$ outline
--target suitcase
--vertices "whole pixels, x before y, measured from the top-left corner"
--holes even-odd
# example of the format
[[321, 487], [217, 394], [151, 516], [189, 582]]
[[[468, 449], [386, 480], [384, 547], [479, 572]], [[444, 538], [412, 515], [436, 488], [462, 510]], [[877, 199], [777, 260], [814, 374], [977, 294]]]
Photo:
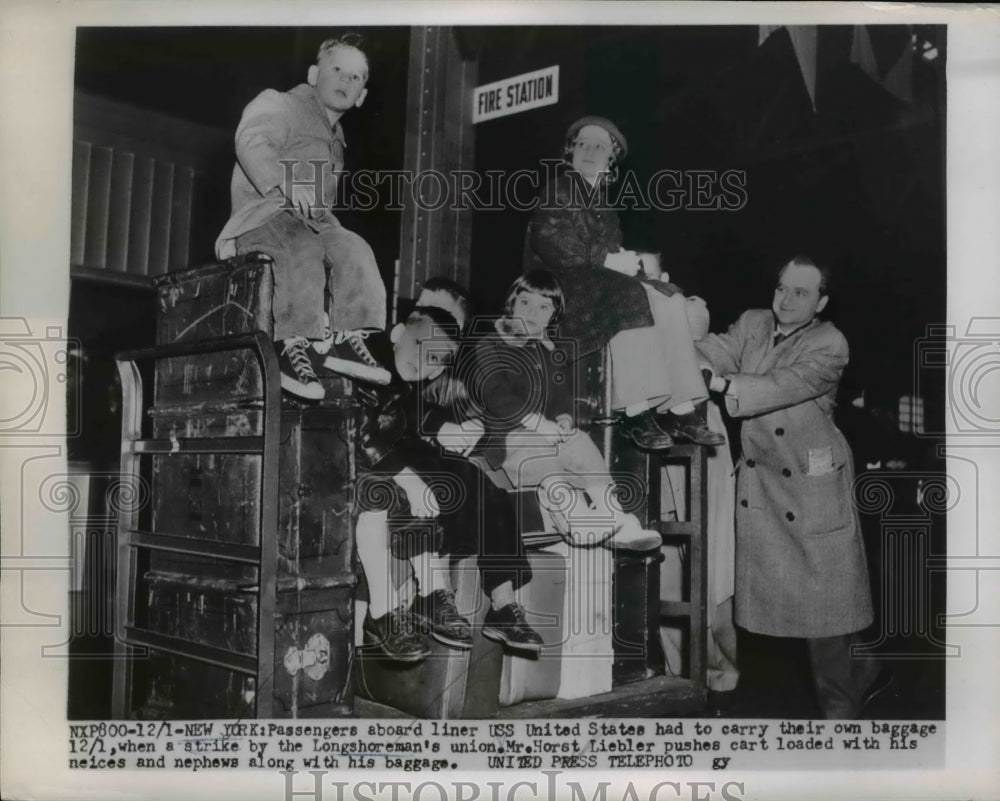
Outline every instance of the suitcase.
[[500, 706], [510, 706], [526, 701], [556, 698], [573, 699], [607, 692], [612, 689], [613, 638], [611, 569], [613, 558], [608, 550], [572, 548], [561, 542], [529, 553], [534, 578], [518, 592], [528, 621], [542, 637], [544, 644], [539, 658], [530, 658], [522, 652], [509, 651], [504, 654], [504, 669], [501, 679]]
[[[608, 372], [610, 361], [608, 351], [604, 349], [586, 355], [578, 361], [577, 379], [582, 390], [578, 402], [578, 418], [602, 452], [619, 490], [619, 497], [625, 510], [636, 515], [643, 527], [657, 529], [660, 524], [660, 469], [658, 456], [639, 450], [615, 425], [610, 406]], [[612, 676], [614, 686], [664, 673], [665, 657], [659, 635], [659, 564], [664, 559], [661, 552], [641, 553], [616, 550], [613, 583], [614, 629], [613, 644], [614, 658]]]
[[565, 699], [585, 697], [611, 691], [613, 680], [613, 597], [612, 578], [614, 554], [605, 548], [573, 548], [563, 545], [568, 557], [568, 571], [564, 606], [565, 630], [558, 697]]
[[525, 609], [527, 621], [543, 639], [543, 648], [537, 657], [526, 656], [524, 652], [504, 651], [498, 705], [505, 707], [528, 701], [555, 698], [559, 692], [562, 664], [562, 654], [565, 631], [564, 603], [565, 599], [567, 568], [567, 557], [553, 550], [539, 549], [527, 553], [533, 576], [532, 580], [517, 591], [518, 599]]
[[483, 637], [481, 633], [482, 622], [489, 604], [482, 592], [476, 557], [466, 557], [452, 566], [452, 585], [456, 591], [456, 603], [460, 612], [474, 624], [473, 646], [471, 650], [461, 650], [447, 647], [428, 637], [431, 653], [423, 662], [408, 665], [379, 658], [371, 649], [359, 647], [356, 652], [356, 693], [362, 697], [392, 707], [415, 717], [430, 719], [487, 719], [496, 714], [503, 651], [500, 645]]
[[279, 717], [345, 717], [353, 715], [354, 703], [353, 679], [354, 641], [354, 585], [312, 590], [295, 590], [279, 593], [275, 617], [274, 680], [275, 715]]

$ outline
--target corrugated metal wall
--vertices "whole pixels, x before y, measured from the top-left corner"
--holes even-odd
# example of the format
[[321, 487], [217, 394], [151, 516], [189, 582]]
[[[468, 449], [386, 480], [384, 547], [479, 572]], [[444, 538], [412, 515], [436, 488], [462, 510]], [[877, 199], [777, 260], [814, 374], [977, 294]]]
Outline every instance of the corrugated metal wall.
[[[192, 222], [198, 193], [207, 189], [206, 174], [209, 169], [218, 169], [220, 158], [231, 162], [229, 136], [225, 132], [80, 93], [76, 96], [72, 170], [70, 267], [89, 272], [101, 270], [144, 279], [211, 260], [211, 253], [192, 253]], [[228, 209], [220, 210], [222, 220]]]

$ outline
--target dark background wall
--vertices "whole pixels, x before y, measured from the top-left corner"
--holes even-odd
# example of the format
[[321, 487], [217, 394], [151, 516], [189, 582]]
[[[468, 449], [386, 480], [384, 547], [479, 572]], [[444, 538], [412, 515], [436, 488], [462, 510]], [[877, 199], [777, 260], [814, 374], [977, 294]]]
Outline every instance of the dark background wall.
[[[891, 409], [913, 386], [914, 345], [929, 324], [944, 321], [946, 296], [944, 156], [945, 88], [945, 28], [918, 31], [938, 45], [936, 62], [914, 61], [913, 102], [903, 103], [849, 61], [850, 28], [820, 30], [815, 110], [810, 101], [787, 31], [779, 31], [759, 46], [757, 27], [459, 28], [455, 33], [464, 56], [478, 60], [479, 85], [555, 64], [560, 66], [559, 104], [474, 126], [477, 170], [530, 170], [559, 153], [567, 124], [584, 113], [607, 114], [625, 130], [632, 151], [627, 165], [641, 180], [660, 170], [739, 170], [746, 173], [747, 205], [736, 211], [628, 211], [621, 213], [627, 246], [660, 250], [674, 281], [709, 300], [715, 331], [723, 328], [748, 306], [769, 305], [774, 272], [792, 253], [806, 252], [833, 265], [840, 277], [832, 313], [853, 347], [846, 394], [865, 388], [870, 402]], [[326, 28], [82, 28], [78, 30], [76, 83], [81, 92], [127, 106], [134, 112], [155, 112], [213, 129], [213, 151], [191, 225], [191, 266], [213, 260], [212, 243], [229, 213], [228, 189], [233, 160], [231, 137], [245, 104], [264, 88], [287, 89], [303, 80]], [[114, 465], [119, 451], [113, 352], [149, 343], [153, 336], [154, 294], [133, 285], [107, 284], [92, 278], [73, 281], [69, 333], [83, 342], [77, 395], [84, 403], [82, 436], [69, 444], [71, 457]], [[370, 29], [372, 72], [369, 97], [361, 110], [345, 116], [348, 167], [389, 170], [403, 168], [410, 29]], [[473, 214], [470, 283], [483, 309], [494, 309], [520, 268], [527, 213], [508, 209]], [[813, 715], [808, 684], [789, 682], [788, 664], [803, 657], [782, 655], [779, 643], [741, 640], [741, 665], [754, 705], [732, 710], [743, 717]], [[343, 217], [372, 244], [389, 287], [399, 252], [400, 213], [382, 211]], [[110, 677], [100, 661], [80, 661], [71, 683], [72, 717], [92, 718], [104, 716]], [[931, 674], [886, 717], [943, 717], [942, 663]], [[864, 415], [841, 420], [860, 466], [885, 455], [876, 442], [887, 430]], [[943, 385], [923, 382], [929, 419], [943, 419]], [[934, 524], [935, 551], [944, 552], [944, 525]], [[908, 38], [911, 30], [886, 27], [878, 36]], [[876, 553], [872, 553], [873, 574], [882, 575]], [[935, 589], [936, 609], [943, 608], [943, 592]], [[878, 545], [868, 520], [869, 546]]]
[[[214, 168], [204, 176], [201, 213], [192, 220], [192, 261], [200, 263], [212, 261], [214, 240], [229, 216], [229, 183], [235, 158], [231, 142], [244, 107], [265, 88], [285, 90], [303, 82], [321, 41], [337, 32], [326, 28], [80, 28], [77, 35], [76, 88], [143, 109], [210, 126], [225, 134], [225, 147], [216, 147]], [[361, 109], [350, 112], [341, 119], [348, 145], [345, 157], [348, 168], [402, 169], [405, 120], [409, 29], [388, 27], [370, 31], [369, 42], [370, 77], [368, 95]], [[372, 245], [386, 281], [391, 285], [393, 263], [398, 254], [399, 211], [354, 215], [344, 212], [344, 223], [361, 233]]]
[[[194, 267], [214, 261], [214, 241], [230, 214], [229, 186], [234, 162], [233, 136], [244, 106], [265, 88], [288, 89], [304, 81], [319, 44], [333, 32], [326, 28], [200, 28], [79, 28], [77, 34], [75, 85], [77, 90], [74, 138], [74, 230], [82, 242], [71, 289], [69, 335], [80, 342], [68, 395], [71, 414], [83, 420], [79, 435], [68, 441], [70, 458], [113, 465], [119, 456], [118, 386], [113, 353], [128, 348], [154, 344], [155, 296], [146, 277], [168, 269]], [[99, 151], [106, 160], [135, 157], [130, 192], [141, 188], [139, 161], [158, 160], [196, 168], [185, 212], [191, 220], [180, 250], [148, 264], [114, 264], [108, 253], [109, 224], [121, 224], [113, 210], [99, 221], [92, 208], [77, 216], [77, 202], [95, 201], [95, 164]], [[348, 145], [346, 154], [347, 168], [402, 169], [410, 28], [381, 28], [370, 37], [370, 91], [363, 108], [342, 118]], [[345, 224], [362, 234], [374, 249], [385, 282], [391, 287], [399, 245], [400, 211], [383, 211], [364, 215], [341, 214]], [[153, 206], [156, 225], [171, 210], [170, 190], [161, 191], [158, 172], [153, 178], [153, 195], [167, 200]], [[92, 158], [88, 169], [77, 163], [82, 142]], [[115, 190], [114, 165], [111, 178], [101, 175]]]
[[[852, 362], [846, 384], [889, 406], [912, 385], [913, 347], [928, 323], [944, 320], [946, 293], [944, 155], [944, 29], [919, 31], [937, 42], [940, 54], [933, 65], [915, 58], [912, 103], [901, 102], [849, 60], [852, 28], [823, 27], [819, 34], [816, 109], [812, 105], [787, 31], [779, 30], [760, 46], [757, 27], [464, 29], [465, 45], [479, 56], [480, 84], [555, 64], [560, 66], [559, 104], [476, 125], [477, 170], [537, 168], [541, 159], [559, 157], [567, 125], [582, 114], [600, 114], [615, 120], [629, 140], [628, 165], [643, 187], [657, 170], [740, 170], [746, 175], [746, 205], [738, 210], [622, 211], [626, 248], [660, 251], [673, 281], [710, 302], [714, 331], [726, 327], [748, 306], [769, 306], [775, 270], [797, 252], [810, 254], [834, 267], [838, 280], [830, 314], [852, 342]], [[482, 212], [474, 218], [472, 287], [481, 298], [498, 298], [519, 270], [528, 212]], [[913, 33], [902, 27], [880, 33], [908, 39]], [[942, 416], [941, 407], [929, 398], [928, 415]]]
[[[658, 170], [737, 170], [745, 174], [747, 204], [739, 210], [624, 211], [621, 216], [628, 247], [660, 250], [674, 282], [709, 301], [715, 330], [725, 327], [746, 307], [769, 304], [775, 269], [796, 252], [809, 253], [835, 267], [839, 279], [830, 313], [852, 343], [852, 361], [845, 383], [849, 391], [866, 390], [869, 400], [889, 407], [913, 385], [913, 347], [929, 323], [944, 321], [946, 295], [944, 158], [945, 28], [882, 27], [872, 35], [904, 41], [916, 33], [937, 43], [939, 56], [933, 63], [914, 58], [913, 102], [901, 102], [849, 60], [851, 27], [820, 28], [815, 110], [812, 106], [787, 31], [779, 30], [760, 46], [758, 27], [552, 27], [455, 28], [463, 56], [478, 60], [478, 85], [556, 64], [561, 68], [559, 104], [475, 125], [475, 166], [478, 171], [538, 169], [541, 159], [558, 156], [567, 124], [586, 112], [614, 118], [630, 141], [629, 167], [642, 185]], [[206, 194], [192, 223], [192, 261], [211, 261], [213, 239], [228, 215], [228, 185], [233, 159], [231, 137], [244, 105], [265, 87], [288, 88], [302, 81], [327, 28], [81, 28], [78, 32], [76, 82], [83, 92], [212, 127], [226, 136], [203, 183]], [[369, 30], [372, 73], [366, 105], [345, 115], [348, 167], [390, 170], [403, 168], [410, 30], [390, 27]], [[519, 270], [528, 213], [509, 209], [473, 213], [470, 285], [482, 307], [492, 311]], [[371, 242], [389, 287], [399, 249], [400, 212], [374, 211], [342, 217]], [[941, 419], [943, 392], [928, 398], [928, 417]]]

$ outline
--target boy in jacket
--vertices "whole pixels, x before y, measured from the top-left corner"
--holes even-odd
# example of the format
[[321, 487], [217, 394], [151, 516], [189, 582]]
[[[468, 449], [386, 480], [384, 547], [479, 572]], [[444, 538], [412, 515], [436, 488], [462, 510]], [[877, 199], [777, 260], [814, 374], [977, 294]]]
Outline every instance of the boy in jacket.
[[[412, 631], [420, 627], [451, 648], [472, 648], [471, 625], [456, 609], [449, 568], [452, 557], [477, 554], [484, 592], [491, 600], [482, 633], [513, 648], [537, 652], [541, 647], [541, 637], [527, 625], [523, 609], [515, 601], [513, 591], [531, 578], [530, 566], [520, 551], [520, 538], [513, 504], [505, 492], [493, 486], [477, 467], [461, 457], [453, 457], [421, 438], [429, 409], [420, 392], [424, 384], [444, 374], [457, 350], [458, 325], [450, 314], [438, 308], [417, 306], [406, 321], [394, 327], [388, 335], [374, 334], [366, 340], [373, 357], [392, 376], [386, 385], [358, 385], [364, 410], [359, 436], [359, 460], [364, 472], [359, 479], [358, 496], [363, 511], [358, 530], [358, 553], [364, 567], [372, 601], [364, 627], [365, 644], [378, 647], [388, 656], [418, 660], [427, 653], [416, 646]], [[400, 608], [398, 593], [389, 576], [388, 550], [410, 561], [418, 590], [409, 608]], [[380, 520], [395, 530], [390, 540], [387, 529], [378, 530]], [[413, 524], [412, 518], [430, 521], [428, 525]]]
[[[252, 252], [262, 252], [273, 259], [273, 321], [283, 389], [303, 399], [320, 400], [325, 395], [308, 352], [309, 343], [329, 340], [328, 319], [333, 332], [339, 332], [338, 343], [363, 348], [365, 343], [353, 332], [386, 327], [386, 293], [372, 250], [360, 236], [344, 228], [329, 210], [335, 200], [339, 173], [343, 173], [345, 141], [340, 119], [349, 110], [361, 106], [367, 94], [368, 62], [362, 38], [355, 33], [323, 41], [303, 83], [286, 92], [266, 89], [245, 108], [235, 136], [236, 163], [231, 181], [232, 215], [216, 241], [216, 255], [221, 259]], [[324, 295], [327, 288], [333, 302], [327, 319]]]

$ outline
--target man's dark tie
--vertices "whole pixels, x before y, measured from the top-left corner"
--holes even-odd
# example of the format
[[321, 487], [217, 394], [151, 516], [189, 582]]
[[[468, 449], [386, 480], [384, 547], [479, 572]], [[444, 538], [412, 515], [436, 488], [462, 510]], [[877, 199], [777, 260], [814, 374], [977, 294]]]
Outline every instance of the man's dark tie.
[[782, 343], [789, 336], [784, 333], [779, 331], [775, 334], [774, 341], [774, 346], [776, 347]]

